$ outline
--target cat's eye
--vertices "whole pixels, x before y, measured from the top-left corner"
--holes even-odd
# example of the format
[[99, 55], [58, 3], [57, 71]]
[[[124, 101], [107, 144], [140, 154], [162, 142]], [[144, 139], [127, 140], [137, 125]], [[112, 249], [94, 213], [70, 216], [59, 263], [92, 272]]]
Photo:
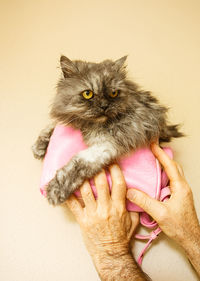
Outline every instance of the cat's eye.
[[82, 96], [86, 99], [91, 99], [94, 95], [92, 91], [90, 90], [86, 90], [82, 92]]
[[118, 96], [120, 92], [120, 90], [114, 90], [116, 91], [111, 91], [109, 94], [110, 97], [114, 98]]

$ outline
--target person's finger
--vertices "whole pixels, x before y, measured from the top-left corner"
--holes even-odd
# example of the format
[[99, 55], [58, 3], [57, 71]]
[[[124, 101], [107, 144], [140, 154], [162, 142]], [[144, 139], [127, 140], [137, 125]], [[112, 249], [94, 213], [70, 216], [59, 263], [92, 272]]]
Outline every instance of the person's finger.
[[136, 212], [129, 212], [132, 223], [132, 224], [129, 234], [129, 238], [132, 237], [133, 233], [137, 230], [136, 229], [139, 224], [139, 214]]
[[96, 208], [96, 201], [93, 194], [91, 187], [88, 181], [85, 181], [81, 187], [80, 186], [80, 190], [82, 197], [83, 201], [85, 205], [86, 210], [89, 212], [91, 212], [95, 210]]
[[76, 197], [79, 202], [80, 203], [82, 208], [86, 207], [85, 206], [84, 202], [81, 196], [80, 197]]
[[185, 178], [184, 172], [181, 166], [177, 163], [176, 164], [178, 169], [181, 176]]
[[170, 158], [156, 143], [154, 143], [151, 145], [151, 149], [155, 157], [157, 158], [164, 168], [165, 171], [168, 177], [171, 182], [175, 181], [180, 180], [181, 175], [180, 174], [177, 166], [175, 162], [171, 159]]
[[140, 207], [151, 216], [152, 216], [156, 221], [158, 216], [162, 210], [163, 207], [161, 203], [155, 199], [154, 199], [150, 197], [145, 193], [136, 189], [132, 189], [132, 188], [127, 191], [127, 195], [126, 195], [129, 200], [134, 203]]
[[71, 195], [66, 201], [66, 203], [68, 207], [71, 211], [77, 220], [77, 221], [81, 221], [80, 220], [83, 214], [83, 209], [80, 203], [76, 197], [75, 195]]
[[115, 201], [118, 206], [120, 205], [124, 207], [125, 208], [126, 189], [126, 185], [124, 177], [122, 172], [119, 166], [115, 164], [109, 167], [109, 169], [112, 181], [112, 186], [111, 197], [114, 203]]
[[109, 187], [105, 171], [103, 169], [101, 172], [94, 177], [94, 181], [97, 191], [97, 195], [98, 195], [97, 199], [97, 203], [98, 205], [103, 207], [107, 205], [110, 201], [110, 194]]

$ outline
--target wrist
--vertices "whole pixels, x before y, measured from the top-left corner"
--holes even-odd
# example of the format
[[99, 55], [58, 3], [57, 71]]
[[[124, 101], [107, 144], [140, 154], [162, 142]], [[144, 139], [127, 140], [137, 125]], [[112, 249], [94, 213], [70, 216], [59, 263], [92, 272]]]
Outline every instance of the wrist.
[[136, 277], [139, 277], [140, 271], [140, 270], [137, 266], [131, 254], [127, 253], [127, 254], [118, 255], [114, 256], [106, 255], [102, 256], [94, 261], [95, 266], [98, 273], [102, 281], [106, 281], [121, 280], [121, 281], [128, 280], [132, 281], [133, 280], [146, 280], [144, 279], [136, 279]]
[[105, 266], [103, 265], [108, 262], [110, 263], [114, 263], [116, 261], [120, 260], [120, 258], [125, 257], [130, 260], [133, 259], [131, 252], [128, 246], [124, 246], [112, 244], [113, 245], [104, 245], [98, 248], [95, 252], [91, 253], [90, 253], [94, 262], [100, 269], [101, 266]]
[[197, 226], [193, 228], [189, 231], [188, 230], [184, 238], [179, 241], [180, 246], [182, 247], [188, 256], [189, 256], [191, 251], [192, 253], [194, 248], [199, 248], [200, 250], [200, 225]]
[[84, 239], [85, 243], [86, 246], [92, 258], [96, 260], [103, 258], [101, 257], [105, 257], [109, 258], [110, 257], [117, 258], [121, 256], [126, 255], [131, 253], [129, 243], [128, 241], [123, 241], [119, 243], [118, 241], [116, 242], [112, 241], [107, 241], [95, 243], [90, 243], [92, 242], [87, 240], [89, 239]]
[[126, 252], [123, 248], [121, 252], [119, 250], [110, 252], [111, 251], [102, 252], [97, 255], [92, 256], [93, 262], [99, 275], [101, 280], [104, 281], [111, 281], [115, 280], [128, 281], [126, 280], [132, 281], [136, 280], [139, 281], [150, 280], [149, 278], [141, 269], [137, 264], [132, 254], [129, 250], [126, 250]]
[[192, 265], [195, 271], [197, 272], [198, 276], [200, 276], [200, 237], [200, 226], [191, 229], [189, 238], [185, 239], [181, 245], [183, 248], [187, 257]]

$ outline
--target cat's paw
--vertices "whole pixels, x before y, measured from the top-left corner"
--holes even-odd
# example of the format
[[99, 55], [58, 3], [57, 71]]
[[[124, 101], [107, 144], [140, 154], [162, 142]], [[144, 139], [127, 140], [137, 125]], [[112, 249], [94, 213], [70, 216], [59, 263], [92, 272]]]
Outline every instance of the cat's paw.
[[91, 178], [96, 174], [101, 171], [102, 167], [97, 165], [94, 165], [94, 163], [86, 162], [85, 161], [81, 159], [77, 159], [77, 157], [74, 157], [68, 164], [61, 169], [57, 171], [56, 175], [55, 176], [49, 183], [46, 189], [47, 194], [47, 198], [50, 204], [57, 205], [62, 203], [67, 200], [70, 195], [81, 186], [86, 179], [90, 179]]
[[63, 171], [61, 170], [59, 170], [56, 174], [54, 178], [49, 182], [46, 188], [47, 198], [48, 202], [53, 205], [58, 205], [64, 202], [69, 196], [70, 195], [65, 188], [65, 185], [67, 185], [67, 181], [65, 176], [63, 175]]
[[46, 145], [45, 145], [41, 143], [37, 143], [37, 142], [31, 147], [34, 157], [37, 159], [43, 159], [46, 153], [46, 149], [47, 149]]

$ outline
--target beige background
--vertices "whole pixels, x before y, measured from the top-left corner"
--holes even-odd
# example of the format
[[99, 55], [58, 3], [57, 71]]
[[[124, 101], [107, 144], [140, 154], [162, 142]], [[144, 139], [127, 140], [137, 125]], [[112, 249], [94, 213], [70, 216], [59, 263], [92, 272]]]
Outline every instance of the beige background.
[[[97, 62], [107, 58], [116, 59], [128, 53], [128, 63], [129, 75], [145, 88], [154, 92], [161, 102], [171, 108], [169, 116], [171, 122], [183, 122], [183, 129], [188, 136], [170, 143], [175, 151], [175, 158], [182, 165], [193, 190], [196, 207], [200, 211], [199, 203], [200, 199], [199, 191], [200, 181], [199, 173], [200, 165], [199, 149], [200, 137], [199, 127], [200, 121], [199, 107], [200, 99], [200, 85], [199, 81], [200, 67], [200, 0], [144, 0], [62, 1], [22, 0], [16, 1], [0, 0], [0, 30], [1, 34], [0, 53], [1, 58], [0, 71], [0, 89], [1, 161], [0, 246], [0, 281], [66, 281], [99, 280], [95, 270], [83, 244], [78, 226], [71, 215], [60, 207], [54, 208], [48, 205], [45, 199], [40, 195], [38, 187], [42, 164], [33, 158], [30, 149], [39, 132], [48, 122], [49, 107], [55, 92], [56, 81], [60, 74], [58, 61], [61, 53], [73, 59], [83, 59]], [[155, 281], [175, 280], [192, 281], [197, 279], [183, 253], [172, 241], [162, 235], [144, 258], [143, 268]], [[144, 244], [137, 241], [135, 252], [136, 256]]]

